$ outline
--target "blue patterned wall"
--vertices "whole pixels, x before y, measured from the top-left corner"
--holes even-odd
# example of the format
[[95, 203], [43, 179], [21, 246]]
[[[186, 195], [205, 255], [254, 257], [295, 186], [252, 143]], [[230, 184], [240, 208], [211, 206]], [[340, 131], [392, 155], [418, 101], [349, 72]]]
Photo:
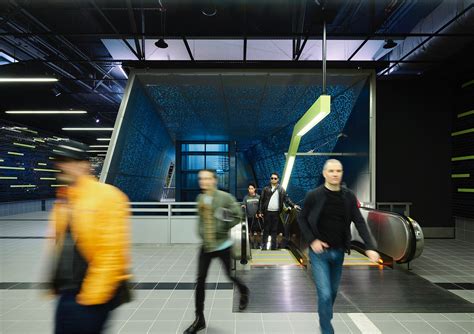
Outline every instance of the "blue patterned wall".
[[[306, 152], [313, 150], [320, 152], [333, 152], [339, 139], [338, 134], [344, 131], [348, 120], [357, 103], [362, 104], [362, 110], [365, 110], [366, 122], [368, 122], [368, 90], [369, 86], [367, 80], [362, 80], [353, 86], [339, 85], [332, 85], [327, 88], [327, 93], [332, 96], [331, 105], [331, 113], [316, 127], [304, 136], [300, 145], [299, 152]], [[282, 176], [285, 159], [284, 153], [288, 148], [294, 126], [296, 122], [314, 102], [321, 93], [321, 86], [310, 86], [301, 96], [296, 105], [292, 108], [293, 112], [288, 115], [286, 126], [251, 148], [246, 153], [247, 158], [253, 166], [258, 182], [258, 187], [262, 188], [269, 183], [270, 174], [275, 171]], [[302, 201], [307, 191], [322, 183], [322, 168], [328, 156], [309, 156], [305, 157], [297, 156], [288, 189], [291, 198], [295, 201]], [[368, 144], [368, 128], [360, 133], [354, 134], [354, 138], [364, 138]], [[352, 152], [358, 148], [351, 146], [347, 149]], [[364, 160], [368, 161], [368, 155]], [[362, 90], [366, 93], [361, 94]]]
[[135, 80], [126, 109], [114, 154], [106, 182], [115, 185], [124, 191], [132, 201], [139, 201], [160, 200], [163, 186], [164, 186], [170, 163], [175, 161], [174, 145], [161, 119], [152, 103], [139, 82]]
[[[321, 94], [321, 77], [312, 73], [269, 73], [255, 75], [246, 73], [218, 74], [196, 74], [157, 75], [145, 78], [147, 84], [145, 89], [156, 107], [170, 135], [173, 140], [199, 140], [203, 141], [218, 140], [237, 142], [237, 152], [244, 153], [246, 158], [241, 157], [237, 172], [238, 189], [243, 189], [247, 182], [253, 180], [255, 175], [259, 187], [266, 185], [271, 171], [282, 172], [293, 126]], [[338, 136], [345, 128], [351, 113], [360, 105], [364, 111], [365, 121], [368, 121], [368, 86], [367, 75], [340, 75], [334, 73], [329, 76], [328, 94], [332, 96], [331, 114], [312, 131], [303, 138], [299, 152], [306, 152], [314, 148], [320, 152], [333, 152], [338, 141]], [[327, 157], [316, 157], [298, 157], [288, 190], [295, 199], [300, 200], [308, 190], [320, 183], [322, 166]], [[352, 139], [363, 138], [368, 143], [369, 133], [359, 127]], [[347, 151], [352, 151], [357, 148], [346, 147]], [[366, 167], [368, 160], [368, 155], [363, 163]], [[239, 171], [242, 167], [249, 170]]]

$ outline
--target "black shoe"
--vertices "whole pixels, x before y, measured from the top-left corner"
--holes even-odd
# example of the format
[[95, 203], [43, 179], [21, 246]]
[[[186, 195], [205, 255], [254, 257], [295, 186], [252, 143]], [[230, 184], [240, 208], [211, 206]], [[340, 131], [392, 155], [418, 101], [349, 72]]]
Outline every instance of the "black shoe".
[[249, 301], [249, 289], [247, 288], [244, 292], [240, 294], [239, 309], [241, 311], [245, 310], [247, 308]]
[[201, 330], [205, 329], [206, 327], [205, 319], [203, 315], [197, 315], [195, 321], [182, 333], [185, 334], [194, 334]]

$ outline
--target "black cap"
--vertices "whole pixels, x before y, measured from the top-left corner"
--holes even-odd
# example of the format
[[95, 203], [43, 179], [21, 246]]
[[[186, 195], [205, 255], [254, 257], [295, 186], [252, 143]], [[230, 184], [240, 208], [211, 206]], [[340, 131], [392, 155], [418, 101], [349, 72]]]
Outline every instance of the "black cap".
[[89, 148], [88, 146], [82, 143], [76, 141], [70, 140], [61, 140], [54, 144], [52, 157], [57, 161], [66, 161], [71, 160], [82, 161], [89, 160], [89, 156], [87, 152]]

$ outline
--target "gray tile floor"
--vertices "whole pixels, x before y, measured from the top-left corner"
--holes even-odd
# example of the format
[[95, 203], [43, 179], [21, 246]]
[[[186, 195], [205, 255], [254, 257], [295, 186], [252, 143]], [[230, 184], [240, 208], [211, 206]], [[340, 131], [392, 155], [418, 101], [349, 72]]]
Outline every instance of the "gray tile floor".
[[[473, 244], [464, 241], [452, 239], [446, 239], [442, 240], [436, 239], [427, 239], [425, 242], [425, 249], [420, 258], [414, 261], [410, 266], [411, 270], [418, 275], [434, 283], [474, 283], [474, 248]], [[474, 290], [449, 290], [453, 293], [473, 303], [474, 303]]]
[[[180, 333], [192, 322], [194, 315], [193, 290], [137, 290], [134, 301], [119, 308], [114, 314], [109, 324], [108, 333]], [[317, 313], [232, 313], [233, 290], [207, 290], [206, 299], [206, 316], [208, 327], [203, 333], [318, 333]], [[474, 313], [335, 313], [334, 324], [337, 333], [474, 333]], [[137, 282], [195, 282], [197, 245], [143, 245], [133, 247], [133, 273]], [[51, 333], [55, 302], [45, 294], [45, 290], [27, 289], [0, 290], [0, 333]], [[452, 276], [454, 280], [473, 283], [472, 245], [452, 240], [427, 240], [424, 255], [412, 263], [413, 271], [433, 282]], [[47, 239], [0, 239], [0, 282], [43, 282], [47, 265], [45, 254]], [[46, 236], [46, 221], [29, 221], [27, 215], [22, 222], [4, 219], [0, 223], [0, 237], [11, 236]], [[228, 282], [219, 263], [215, 260], [211, 267], [208, 282]], [[466, 293], [462, 297], [473, 302], [472, 290], [452, 290], [455, 294]]]

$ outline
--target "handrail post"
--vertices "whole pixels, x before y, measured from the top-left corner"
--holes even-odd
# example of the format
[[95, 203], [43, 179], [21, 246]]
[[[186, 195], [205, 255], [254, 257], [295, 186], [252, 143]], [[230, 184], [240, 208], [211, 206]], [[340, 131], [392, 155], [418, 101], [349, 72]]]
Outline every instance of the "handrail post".
[[171, 232], [171, 224], [172, 210], [171, 208], [172, 204], [170, 203], [167, 204], [168, 208], [168, 244], [171, 244], [172, 239], [170, 238], [172, 237]]
[[247, 258], [247, 218], [246, 216], [245, 221], [241, 221], [241, 258], [240, 263], [244, 265], [248, 263]]

